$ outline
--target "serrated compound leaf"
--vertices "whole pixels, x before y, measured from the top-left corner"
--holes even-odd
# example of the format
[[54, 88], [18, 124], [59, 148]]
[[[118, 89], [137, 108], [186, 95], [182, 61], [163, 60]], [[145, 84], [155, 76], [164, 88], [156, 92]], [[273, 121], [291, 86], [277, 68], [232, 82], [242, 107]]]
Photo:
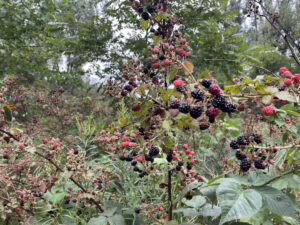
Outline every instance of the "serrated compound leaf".
[[182, 201], [182, 202], [188, 206], [192, 207], [197, 209], [203, 206], [206, 202], [206, 201], [205, 197], [199, 195], [197, 196], [192, 196], [194, 197], [190, 200], [188, 200], [184, 198]]
[[100, 217], [90, 219], [87, 225], [94, 225], [107, 224], [108, 221], [107, 218], [103, 216], [98, 216]]
[[263, 196], [263, 199], [266, 207], [271, 211], [279, 215], [284, 216], [295, 217], [294, 209], [293, 204], [289, 197], [280, 191], [272, 187], [268, 186], [262, 186], [264, 187], [259, 187], [255, 189]]
[[240, 184], [236, 182], [232, 181], [225, 181], [220, 184], [217, 190], [217, 195], [219, 203], [221, 207], [222, 213], [222, 217], [219, 225], [221, 225], [227, 222], [243, 218], [249, 217], [259, 211], [262, 206], [262, 196], [256, 191], [252, 189], [244, 190]]
[[292, 95], [287, 91], [283, 91], [275, 93], [275, 96], [279, 98], [281, 100], [285, 100], [291, 102], [296, 102], [296, 97]]

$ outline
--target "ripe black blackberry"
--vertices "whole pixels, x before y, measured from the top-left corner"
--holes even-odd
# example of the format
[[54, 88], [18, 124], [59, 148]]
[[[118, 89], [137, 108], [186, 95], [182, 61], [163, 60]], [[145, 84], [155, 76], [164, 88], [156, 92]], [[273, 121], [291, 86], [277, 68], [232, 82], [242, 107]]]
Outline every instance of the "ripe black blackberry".
[[168, 162], [171, 162], [173, 158], [173, 155], [172, 154], [168, 154], [166, 158]]
[[142, 7], [139, 7], [141, 8], [137, 8], [139, 9], [137, 10], [139, 14], [143, 13], [143, 11], [144, 11]]
[[137, 208], [136, 210], [135, 208], [135, 213], [138, 214], [140, 213], [141, 209]]
[[132, 166], [136, 166], [137, 165], [137, 161], [132, 161], [131, 164]]
[[150, 78], [156, 77], [154, 76], [157, 75], [153, 72], [151, 73], [150, 74]]
[[74, 150], [73, 154], [74, 153], [76, 155], [80, 152], [78, 150]]
[[176, 168], [177, 171], [180, 171], [181, 170], [181, 166], [177, 165]]
[[120, 156], [119, 157], [119, 158], [121, 161], [125, 161], [125, 157], [122, 155]]
[[154, 6], [150, 5], [148, 6], [147, 7], [147, 11], [151, 14], [155, 12], [155, 10]]
[[179, 110], [180, 112], [185, 113], [185, 114], [190, 112], [190, 105], [187, 103], [182, 103], [184, 104], [180, 105]]
[[192, 166], [188, 161], [187, 166], [187, 170], [191, 170], [192, 168]]
[[284, 91], [286, 89], [283, 87], [278, 87], [278, 91]]
[[143, 12], [141, 15], [144, 20], [149, 20], [149, 14], [147, 12]]
[[181, 93], [185, 92], [184, 91], [184, 88], [182, 87], [177, 87], [176, 90]]
[[243, 136], [239, 136], [237, 139], [238, 144], [241, 145], [249, 145], [250, 144], [249, 137], [246, 135], [241, 135]]
[[240, 164], [240, 168], [243, 172], [247, 172], [251, 167], [251, 163], [246, 159], [243, 159]]
[[157, 147], [153, 146], [152, 146], [149, 152], [149, 156], [151, 157], [155, 156], [159, 154], [159, 149]]
[[184, 164], [184, 162], [183, 161], [179, 161], [178, 164], [178, 166], [183, 166]]
[[212, 105], [216, 108], [220, 108], [220, 109], [225, 106], [226, 102], [226, 100], [224, 96], [223, 95], [219, 95], [215, 97], [214, 98], [212, 102]]
[[225, 104], [219, 108], [224, 112], [231, 113], [235, 112], [236, 108], [236, 106], [230, 102], [225, 102]]
[[164, 55], [160, 55], [159, 58], [159, 60], [164, 60], [165, 58], [165, 56]]
[[235, 155], [238, 160], [242, 160], [246, 158], [246, 155], [242, 153], [239, 151], [237, 151]]
[[141, 172], [141, 171], [138, 167], [134, 167], [133, 170], [136, 172]]
[[178, 109], [180, 107], [180, 103], [179, 100], [173, 100], [170, 105], [171, 108], [174, 109]]
[[200, 106], [195, 106], [191, 108], [190, 113], [191, 117], [195, 119], [199, 118], [201, 116], [202, 112], [202, 110]]
[[262, 156], [261, 160], [266, 160], [267, 157], [266, 156]]
[[200, 125], [200, 130], [205, 130], [209, 128], [209, 124], [205, 123], [207, 122], [202, 122]]
[[212, 83], [211, 82], [209, 79], [203, 79], [201, 83], [204, 87], [209, 88]]
[[139, 133], [140, 135], [144, 135], [145, 129], [142, 127], [139, 128]]
[[195, 99], [199, 100], [203, 100], [203, 92], [199, 89], [195, 89], [195, 90], [191, 92], [191, 96]]
[[212, 123], [216, 122], [215, 121], [215, 117], [211, 116], [209, 118], [209, 122]]
[[230, 144], [230, 147], [233, 149], [238, 149], [239, 147], [238, 142], [236, 140], [232, 140]]
[[149, 73], [149, 69], [148, 68], [144, 68], [143, 70], [144, 74], [148, 74]]
[[255, 168], [260, 169], [264, 169], [265, 168], [262, 163], [264, 161], [260, 160], [257, 160], [254, 162]]
[[3, 157], [5, 159], [9, 159], [10, 158], [8, 154], [4, 154]]

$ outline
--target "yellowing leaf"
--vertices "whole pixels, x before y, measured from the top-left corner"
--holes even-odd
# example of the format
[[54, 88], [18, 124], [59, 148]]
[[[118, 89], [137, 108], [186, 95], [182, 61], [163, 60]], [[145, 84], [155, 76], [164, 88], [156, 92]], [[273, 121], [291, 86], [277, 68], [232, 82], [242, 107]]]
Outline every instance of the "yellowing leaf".
[[12, 110], [16, 110], [18, 108], [14, 105], [10, 104], [6, 104], [2, 107]]
[[182, 64], [185, 66], [183, 66], [185, 74], [185, 75], [189, 75], [189, 74], [193, 73], [194, 69], [194, 66], [191, 62], [187, 61]]
[[148, 29], [149, 21], [147, 20], [142, 20], [141, 24], [144, 29], [147, 30]]

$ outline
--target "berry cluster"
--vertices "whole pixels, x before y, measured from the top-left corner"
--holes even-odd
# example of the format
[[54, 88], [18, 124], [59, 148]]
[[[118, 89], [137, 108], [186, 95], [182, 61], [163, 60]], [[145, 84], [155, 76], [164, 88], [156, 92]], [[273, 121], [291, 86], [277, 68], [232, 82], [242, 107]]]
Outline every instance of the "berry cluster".
[[250, 168], [260, 169], [264, 169], [269, 165], [267, 164], [272, 164], [274, 160], [274, 153], [277, 153], [277, 150], [271, 148], [254, 148], [250, 145], [257, 144], [261, 144], [262, 142], [262, 136], [257, 134], [252, 133], [254, 134], [239, 136], [236, 140], [232, 140], [230, 143], [230, 147], [235, 150], [237, 150], [235, 155], [238, 160], [240, 160], [240, 170], [243, 172], [248, 172]]

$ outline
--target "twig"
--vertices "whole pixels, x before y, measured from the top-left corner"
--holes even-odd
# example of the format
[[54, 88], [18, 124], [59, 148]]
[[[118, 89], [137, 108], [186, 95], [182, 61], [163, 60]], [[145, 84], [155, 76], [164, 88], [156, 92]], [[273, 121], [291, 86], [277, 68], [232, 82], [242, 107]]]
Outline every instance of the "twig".
[[[65, 171], [57, 165], [51, 158], [46, 157], [42, 154], [36, 151], [35, 154], [45, 159], [51, 163], [49, 164], [52, 164], [58, 171], [63, 172]], [[70, 179], [73, 183], [81, 189], [84, 193], [88, 193], [88, 191], [79, 183], [71, 176]], [[103, 208], [102, 207], [95, 199], [91, 198], [89, 199], [96, 205], [100, 212], [103, 212]]]
[[299, 168], [297, 167], [293, 168], [293, 169], [281, 174], [281, 175], [276, 176], [267, 181], [260, 185], [254, 185], [251, 187], [258, 187], [265, 186], [276, 180], [281, 178], [281, 177], [285, 176], [294, 172]]
[[169, 221], [171, 221], [173, 217], [173, 210], [172, 195], [172, 172], [170, 169], [168, 172], [168, 192], [169, 208], [168, 217]]
[[14, 140], [19, 141], [19, 139], [10, 133], [1, 129], [0, 128], [0, 132], [1, 132], [9, 136], [14, 139]]
[[273, 76], [277, 76], [278, 78], [278, 75], [277, 75], [271, 71], [261, 66], [257, 66], [246, 62], [244, 61], [229, 59], [204, 59], [202, 60], [209, 61], [226, 61], [230, 62], [243, 63], [256, 68], [264, 71], [273, 75]]

